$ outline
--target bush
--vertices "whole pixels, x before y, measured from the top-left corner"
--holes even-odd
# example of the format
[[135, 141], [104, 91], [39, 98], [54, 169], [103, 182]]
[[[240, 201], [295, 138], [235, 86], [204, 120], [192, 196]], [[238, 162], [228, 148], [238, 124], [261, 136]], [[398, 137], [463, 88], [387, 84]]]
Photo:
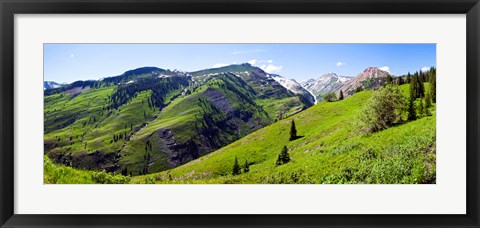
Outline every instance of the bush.
[[386, 87], [382, 88], [375, 92], [368, 102], [365, 108], [360, 112], [359, 120], [362, 126], [360, 127], [364, 130], [368, 132], [375, 132], [389, 127], [396, 123], [403, 121], [402, 117], [404, 110], [404, 98], [396, 85], [387, 85]]
[[324, 98], [324, 101], [331, 102], [332, 102], [336, 100], [336, 96], [335, 93], [331, 92], [327, 93], [323, 98]]
[[100, 172], [96, 172], [92, 174], [92, 179], [96, 182], [94, 183], [103, 184], [127, 184], [129, 183], [131, 178], [129, 176], [117, 175], [105, 172], [104, 170]]

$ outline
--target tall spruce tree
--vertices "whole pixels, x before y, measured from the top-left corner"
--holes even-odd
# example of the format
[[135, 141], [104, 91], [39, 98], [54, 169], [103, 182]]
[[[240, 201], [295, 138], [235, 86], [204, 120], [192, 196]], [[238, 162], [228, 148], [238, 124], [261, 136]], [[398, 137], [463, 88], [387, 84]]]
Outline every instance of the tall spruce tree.
[[416, 110], [414, 102], [415, 100], [413, 96], [412, 95], [411, 93], [409, 100], [408, 113], [408, 120], [411, 121], [412, 121], [417, 119]]
[[389, 74], [387, 74], [386, 80], [386, 84], [392, 84], [393, 82], [392, 76]]
[[430, 70], [430, 89], [431, 99], [433, 103], [436, 103], [436, 69], [433, 67], [431, 67]]
[[424, 105], [423, 98], [420, 98], [419, 103], [419, 111], [418, 113], [421, 118], [425, 113], [425, 110]]
[[340, 91], [338, 100], [343, 100], [344, 98], [343, 92], [341, 89]]
[[238, 161], [237, 157], [235, 157], [234, 163], [232, 171], [232, 175], [239, 175], [241, 173], [241, 169], [239, 164]]
[[398, 76], [400, 77], [397, 77], [396, 82], [397, 85], [401, 85], [405, 83], [404, 82], [402, 76]]
[[417, 78], [418, 77], [414, 76], [412, 78], [411, 76], [410, 85], [410, 96], [414, 99], [418, 97], [418, 87]]
[[291, 123], [290, 136], [289, 141], [292, 141], [296, 139], [297, 137], [297, 131], [296, 129], [294, 120], [292, 119]]
[[430, 93], [427, 93], [425, 100], [425, 112], [426, 116], [430, 116], [431, 114], [430, 110], [431, 106], [431, 97]]
[[289, 162], [290, 161], [290, 157], [288, 153], [288, 150], [286, 146], [284, 146], [282, 150], [277, 159], [276, 164], [277, 165], [281, 165]]
[[417, 94], [416, 98], [423, 98], [425, 93], [424, 84], [420, 77], [420, 75], [417, 79]]
[[245, 160], [245, 163], [243, 168], [243, 172], [245, 173], [249, 172], [249, 167], [248, 160]]

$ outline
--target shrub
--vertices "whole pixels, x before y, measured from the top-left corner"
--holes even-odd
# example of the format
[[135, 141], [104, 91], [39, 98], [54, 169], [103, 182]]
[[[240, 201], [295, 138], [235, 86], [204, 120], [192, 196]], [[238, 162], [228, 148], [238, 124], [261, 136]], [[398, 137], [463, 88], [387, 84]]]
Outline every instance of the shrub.
[[92, 174], [92, 179], [96, 182], [94, 183], [103, 184], [127, 184], [129, 183], [131, 178], [129, 176], [117, 175], [113, 175], [115, 174], [108, 173], [104, 170], [100, 172], [96, 172]]
[[324, 98], [324, 101], [331, 102], [332, 102], [336, 100], [336, 96], [335, 93], [331, 92], [327, 93], [323, 98]]
[[404, 98], [396, 85], [387, 85], [387, 86], [376, 91], [374, 93], [360, 114], [359, 119], [362, 129], [368, 132], [375, 132], [384, 129], [388, 128], [394, 124], [402, 121], [402, 117], [404, 110]]

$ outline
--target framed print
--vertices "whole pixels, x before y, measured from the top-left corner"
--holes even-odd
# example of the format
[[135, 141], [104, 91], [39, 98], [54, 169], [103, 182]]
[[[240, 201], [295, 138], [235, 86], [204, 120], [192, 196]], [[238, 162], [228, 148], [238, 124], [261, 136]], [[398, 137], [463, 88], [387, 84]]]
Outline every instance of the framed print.
[[479, 6], [477, 0], [457, 1], [422, 0], [413, 2], [407, 1], [240, 1], [98, 1], [86, 2], [41, 0], [34, 2], [1, 1], [1, 151], [1, 227], [99, 226], [158, 227], [184, 226], [251, 227], [280, 226], [293, 227], [316, 226], [413, 226], [479, 227], [478, 200], [478, 78]]

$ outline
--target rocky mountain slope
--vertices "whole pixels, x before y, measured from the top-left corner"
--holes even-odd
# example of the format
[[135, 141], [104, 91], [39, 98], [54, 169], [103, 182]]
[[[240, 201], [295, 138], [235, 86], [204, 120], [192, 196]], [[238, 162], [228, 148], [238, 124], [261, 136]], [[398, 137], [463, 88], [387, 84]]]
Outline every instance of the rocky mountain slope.
[[311, 104], [315, 104], [316, 102], [316, 98], [306, 89], [300, 84], [293, 79], [288, 79], [279, 75], [275, 74], [268, 74], [268, 76], [269, 76], [279, 83], [284, 87], [290, 91], [296, 94], [299, 94], [305, 97]]
[[384, 84], [387, 77], [389, 73], [380, 69], [376, 67], [368, 67], [363, 71], [358, 74], [354, 77], [339, 76], [334, 73], [328, 73], [321, 76], [317, 79], [310, 79], [301, 83], [302, 88], [303, 87], [311, 93], [316, 96], [317, 100], [320, 100], [326, 93], [332, 92], [338, 94], [342, 90], [345, 96], [349, 96], [353, 94], [358, 88], [363, 89], [372, 89]]
[[372, 89], [384, 84], [389, 73], [380, 69], [376, 67], [367, 67], [364, 71], [360, 73], [355, 77], [345, 82], [339, 87], [335, 91], [337, 92], [342, 90], [344, 94], [348, 96], [354, 94], [357, 88], [368, 89]]
[[336, 75], [338, 74], [332, 73], [328, 73], [321, 76], [317, 79], [310, 79], [301, 83], [303, 87], [314, 95], [315, 95], [317, 100], [321, 100], [323, 96], [329, 92], [333, 92], [337, 90], [343, 84], [351, 79], [351, 77], [341, 76]]

